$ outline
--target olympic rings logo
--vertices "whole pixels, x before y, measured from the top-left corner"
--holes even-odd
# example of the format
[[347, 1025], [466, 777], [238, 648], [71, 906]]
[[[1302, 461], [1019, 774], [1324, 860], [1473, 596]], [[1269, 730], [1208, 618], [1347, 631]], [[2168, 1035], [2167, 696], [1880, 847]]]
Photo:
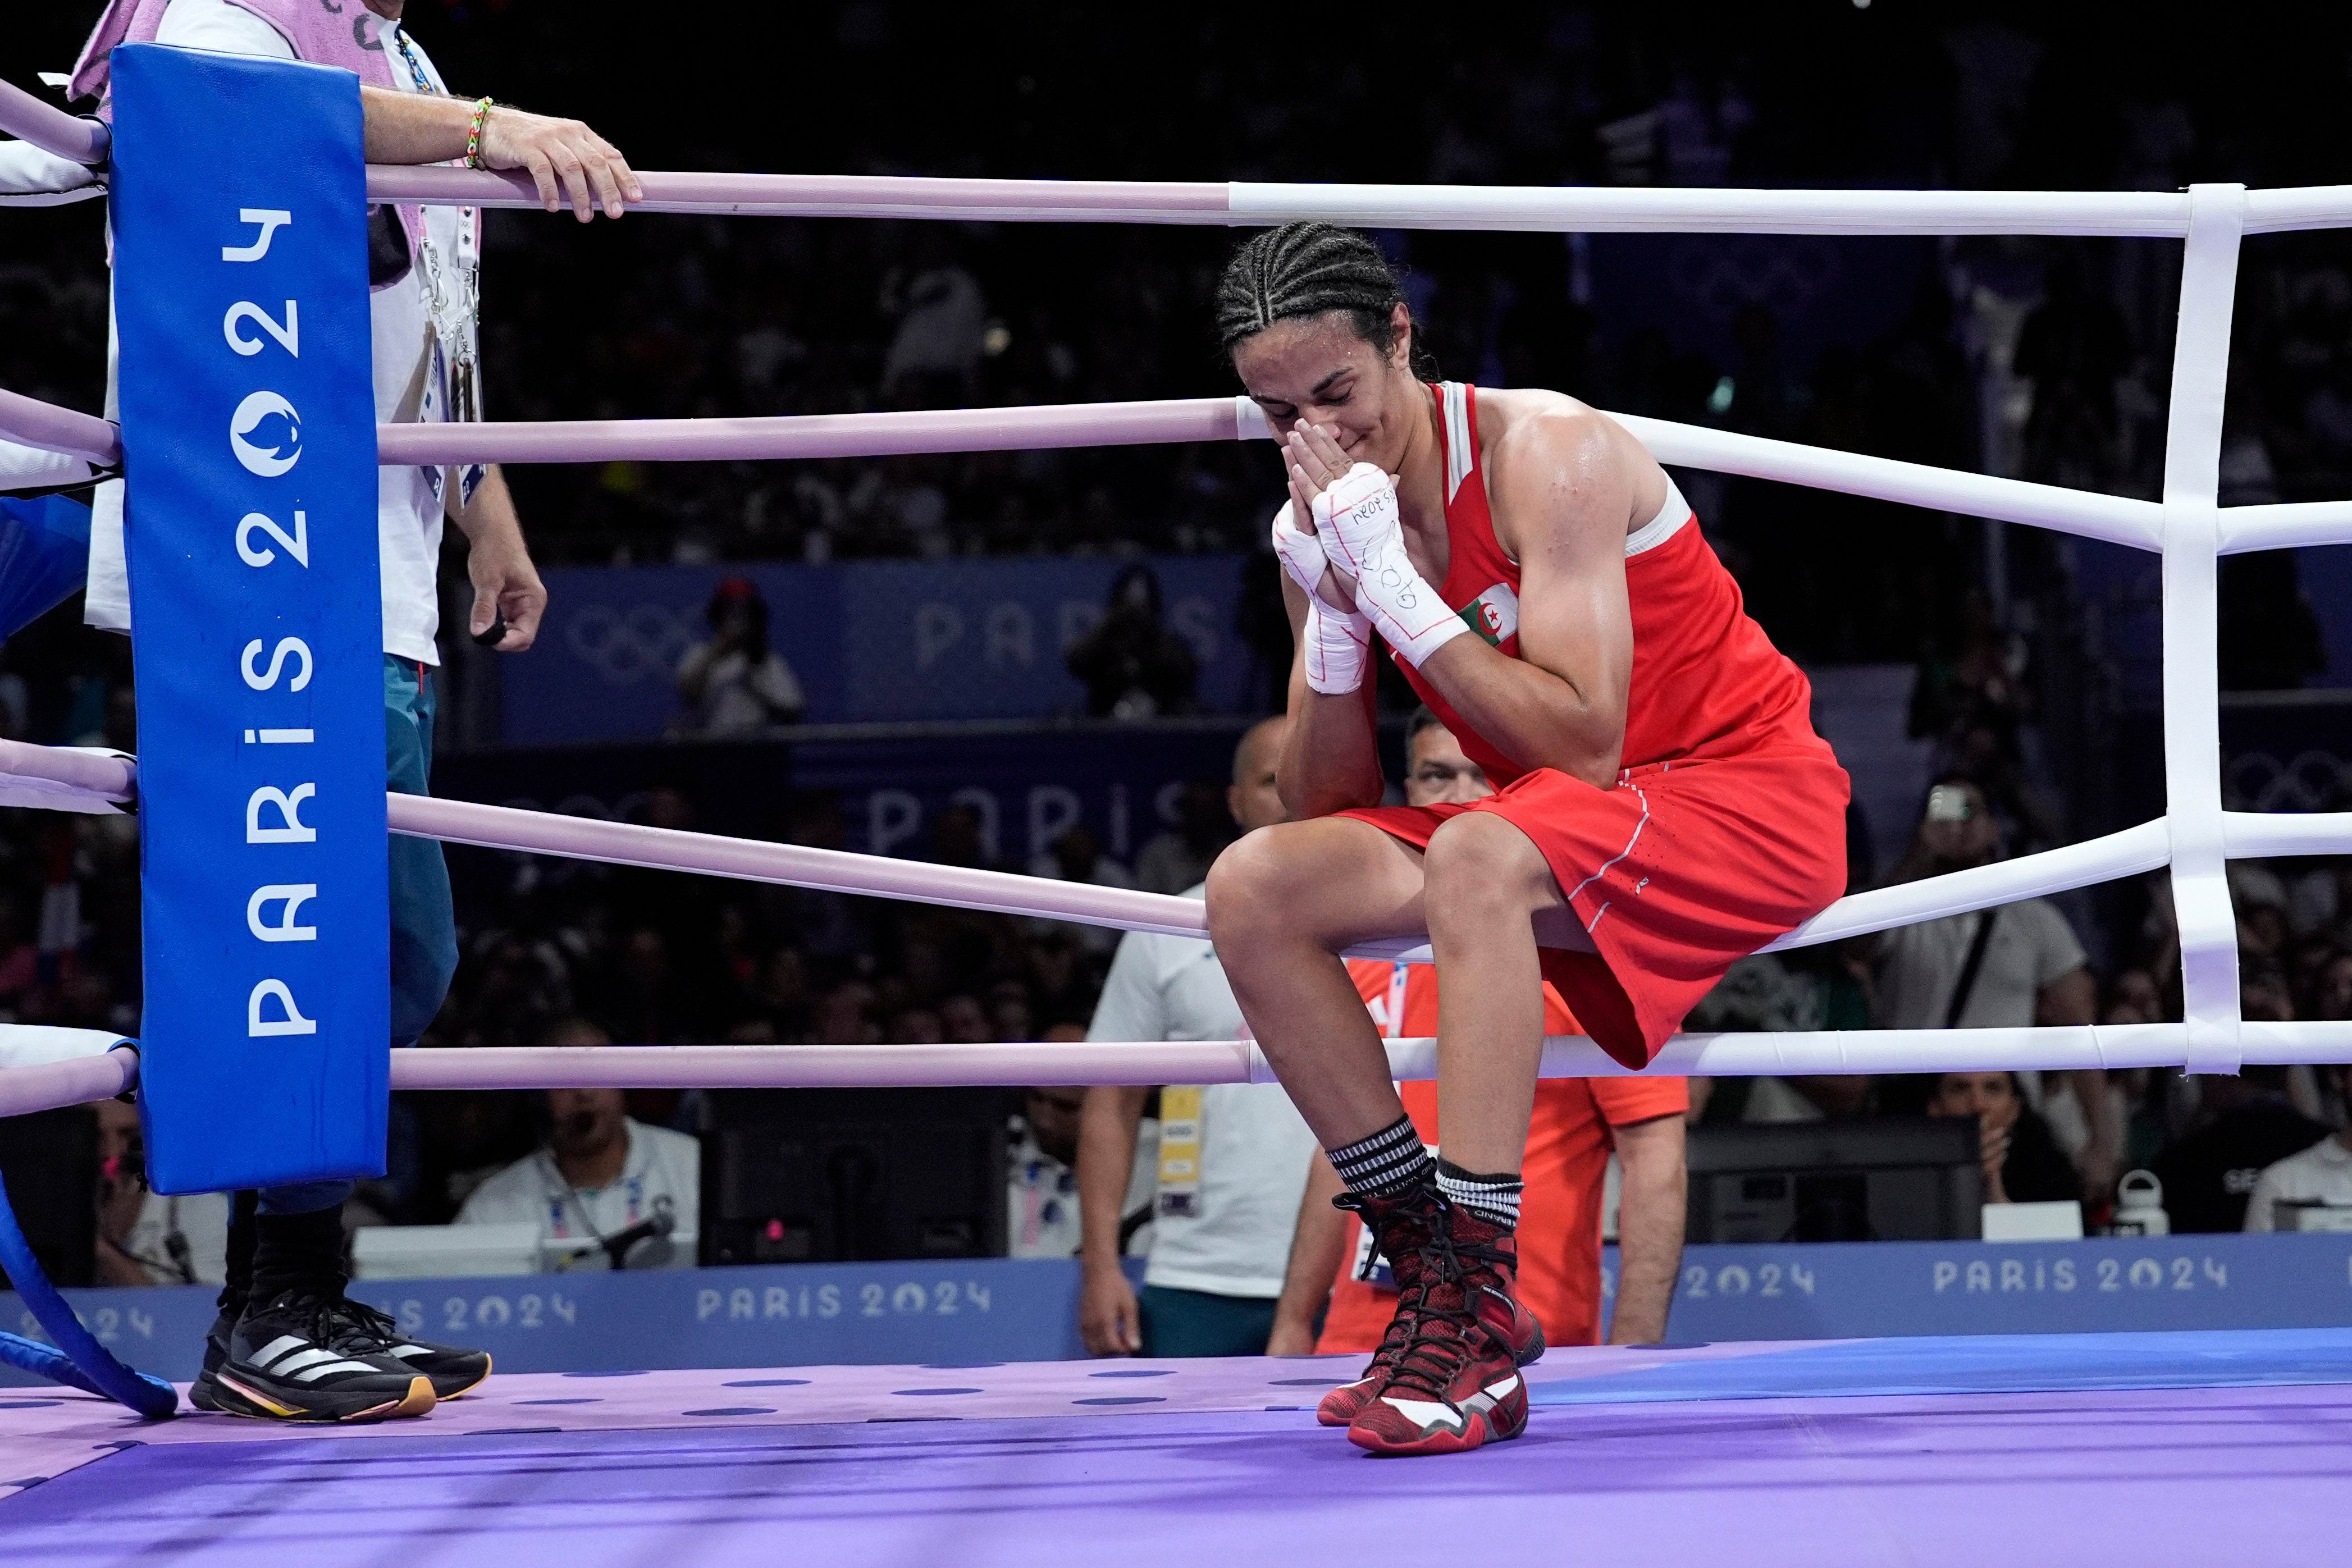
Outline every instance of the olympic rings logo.
[[565, 617], [563, 642], [572, 653], [617, 685], [632, 685], [650, 676], [667, 681], [695, 638], [679, 613], [658, 604], [642, 603], [624, 609], [590, 604]]
[[2325, 750], [2309, 750], [2283, 764], [2276, 755], [2261, 751], [2243, 753], [2231, 760], [2226, 770], [2225, 793], [2233, 809], [2259, 812], [2306, 812], [2342, 810], [2347, 779], [2345, 760]]
[[1667, 269], [1670, 286], [1710, 318], [1726, 321], [1748, 304], [1770, 304], [1784, 309], [1800, 308], [1824, 294], [1835, 282], [1841, 270], [1835, 250], [1821, 239], [1782, 236], [1729, 236], [1687, 240], [1672, 250]]

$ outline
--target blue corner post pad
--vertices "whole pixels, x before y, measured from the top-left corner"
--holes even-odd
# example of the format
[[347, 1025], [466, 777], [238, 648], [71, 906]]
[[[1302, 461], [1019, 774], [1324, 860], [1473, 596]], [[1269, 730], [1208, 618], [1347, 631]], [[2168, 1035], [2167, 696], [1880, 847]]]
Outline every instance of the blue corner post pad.
[[148, 1418], [162, 1418], [176, 1414], [178, 1397], [173, 1385], [126, 1366], [95, 1340], [46, 1277], [23, 1234], [0, 1184], [0, 1264], [24, 1302], [56, 1342], [56, 1349], [14, 1334], [0, 1333], [0, 1357], [21, 1370], [120, 1402]]
[[113, 51], [114, 172], [111, 183], [129, 586], [140, 729], [143, 1006], [141, 1101], [153, 1189], [173, 1195], [376, 1176], [385, 1170], [390, 1009], [382, 605], [376, 523], [378, 484], [361, 89], [350, 71], [146, 45]]

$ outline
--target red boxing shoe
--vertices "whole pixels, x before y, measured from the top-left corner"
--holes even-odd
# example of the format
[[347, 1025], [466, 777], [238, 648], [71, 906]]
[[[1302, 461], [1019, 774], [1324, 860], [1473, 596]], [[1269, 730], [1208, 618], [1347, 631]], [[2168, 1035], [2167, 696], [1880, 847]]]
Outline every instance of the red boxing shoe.
[[1386, 1199], [1346, 1191], [1332, 1198], [1334, 1207], [1357, 1212], [1372, 1236], [1375, 1252], [1388, 1260], [1399, 1294], [1397, 1309], [1362, 1377], [1329, 1392], [1319, 1401], [1316, 1416], [1322, 1426], [1346, 1427], [1381, 1392], [1418, 1328], [1417, 1305], [1425, 1272], [1423, 1255], [1437, 1228], [1442, 1201], [1433, 1182], [1428, 1181]]
[[1422, 1271], [1412, 1313], [1416, 1322], [1379, 1394], [1364, 1403], [1349, 1427], [1349, 1440], [1376, 1456], [1404, 1456], [1460, 1452], [1517, 1437], [1525, 1429], [1528, 1408], [1521, 1366], [1540, 1357], [1544, 1347], [1540, 1325], [1515, 1299], [1516, 1246], [1511, 1231], [1460, 1208], [1445, 1206], [1421, 1260]]

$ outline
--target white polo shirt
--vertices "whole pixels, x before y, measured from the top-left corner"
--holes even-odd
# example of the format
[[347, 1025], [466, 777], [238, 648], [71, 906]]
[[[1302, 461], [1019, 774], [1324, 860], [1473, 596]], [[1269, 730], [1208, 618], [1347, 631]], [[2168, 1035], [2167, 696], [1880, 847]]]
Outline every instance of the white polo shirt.
[[[226, 1277], [226, 1231], [230, 1218], [231, 1198], [227, 1193], [205, 1193], [171, 1197], [151, 1192], [144, 1197], [139, 1216], [121, 1249], [140, 1263], [152, 1285], [223, 1284]], [[186, 1247], [190, 1278], [183, 1279], [173, 1255], [171, 1239], [176, 1235]]]
[[2275, 1229], [2274, 1204], [2281, 1202], [2352, 1207], [2352, 1155], [2340, 1135], [2331, 1135], [2306, 1149], [2264, 1168], [2259, 1175], [2249, 1197], [2242, 1229], [2251, 1232], [2267, 1232]]
[[1957, 1026], [1965, 1029], [2027, 1026], [2033, 1022], [2041, 989], [2084, 965], [2085, 953], [2062, 912], [2050, 902], [2036, 897], [2000, 906], [1996, 914], [1958, 915], [1896, 928], [1878, 938], [1876, 1021], [1881, 1028], [1919, 1030], [1943, 1027], [1981, 922], [1996, 918], [1984, 959]]
[[[1158, 1213], [1146, 1272], [1146, 1284], [1236, 1297], [1278, 1297], [1316, 1140], [1279, 1084], [1218, 1084], [1203, 1089], [1194, 1213]], [[1131, 932], [1121, 939], [1088, 1031], [1090, 1041], [1232, 1040], [1243, 1035], [1244, 1023], [1226, 976], [1206, 940]], [[1204, 888], [1195, 885], [1182, 895], [1201, 899]]]
[[628, 1144], [620, 1175], [606, 1187], [574, 1189], [564, 1178], [551, 1152], [544, 1147], [492, 1175], [470, 1194], [457, 1217], [457, 1224], [536, 1224], [543, 1238], [600, 1239], [652, 1217], [660, 1199], [672, 1205], [677, 1235], [698, 1233], [699, 1145], [689, 1135], [629, 1120], [625, 1123]]
[[[423, 470], [414, 467], [380, 467], [378, 510], [384, 653], [425, 664], [438, 664], [436, 577], [444, 516]], [[402, 409], [431, 344], [423, 267], [414, 265], [404, 278], [371, 293], [375, 407], [379, 423], [418, 416]], [[261, 17], [225, 0], [173, 0], [161, 22], [157, 43], [235, 55], [290, 60], [296, 57], [289, 43]], [[120, 480], [100, 485], [93, 498], [91, 549], [85, 620], [106, 630], [129, 631], [130, 607], [122, 543], [123, 485]], [[445, 258], [457, 256], [459, 215], [455, 207], [424, 207], [428, 240]], [[118, 419], [115, 343], [110, 322], [107, 415]], [[392, 56], [394, 84], [404, 90], [416, 90], [401, 55]], [[437, 71], [412, 37], [409, 42], [436, 88], [442, 86]], [[387, 46], [394, 25], [385, 24]]]

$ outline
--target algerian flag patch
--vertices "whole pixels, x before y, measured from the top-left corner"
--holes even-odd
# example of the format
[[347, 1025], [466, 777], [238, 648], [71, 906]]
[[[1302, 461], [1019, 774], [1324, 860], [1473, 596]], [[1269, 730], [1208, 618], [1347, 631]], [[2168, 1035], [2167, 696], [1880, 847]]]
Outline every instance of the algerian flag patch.
[[1515, 590], [1507, 583], [1497, 582], [1482, 592], [1458, 612], [1466, 623], [1490, 645], [1497, 646], [1517, 634], [1519, 620], [1518, 600]]

